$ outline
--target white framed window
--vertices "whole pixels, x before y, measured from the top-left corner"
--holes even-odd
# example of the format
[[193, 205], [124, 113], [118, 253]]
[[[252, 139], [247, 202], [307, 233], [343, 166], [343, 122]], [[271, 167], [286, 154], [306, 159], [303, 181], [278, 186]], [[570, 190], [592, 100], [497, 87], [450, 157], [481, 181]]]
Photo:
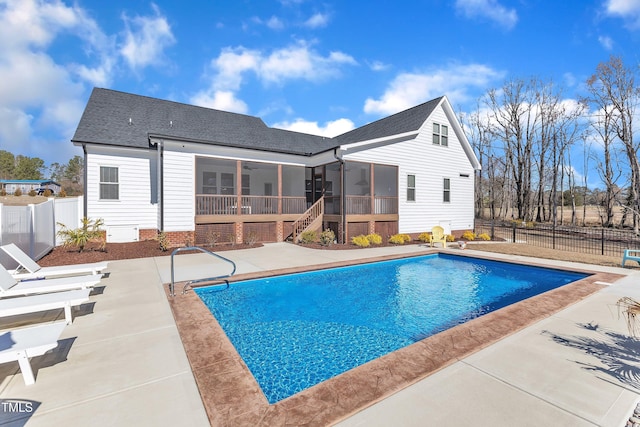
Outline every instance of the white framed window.
[[433, 123], [433, 144], [435, 145], [448, 146], [448, 126], [439, 124], [437, 123]]
[[448, 203], [451, 201], [451, 191], [450, 178], [444, 178], [443, 181], [443, 202]]
[[416, 198], [416, 184], [415, 175], [411, 174], [407, 175], [407, 201], [414, 202], [415, 202]]
[[119, 200], [119, 174], [118, 167], [104, 166], [100, 166], [99, 196], [101, 200]]

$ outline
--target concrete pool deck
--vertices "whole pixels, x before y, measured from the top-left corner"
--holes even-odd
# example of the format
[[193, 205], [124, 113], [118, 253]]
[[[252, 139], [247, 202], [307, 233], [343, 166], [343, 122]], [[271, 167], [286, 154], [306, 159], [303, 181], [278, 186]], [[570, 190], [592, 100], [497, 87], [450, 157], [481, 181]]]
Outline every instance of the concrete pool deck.
[[[619, 318], [615, 302], [624, 295], [640, 300], [640, 270], [603, 267], [504, 255], [479, 253], [488, 257], [619, 274], [624, 277], [576, 303], [468, 356], [459, 359], [432, 374], [338, 422], [340, 426], [435, 425], [532, 425], [623, 426], [640, 397], [640, 342], [629, 338], [624, 319]], [[209, 425], [209, 419], [183, 346], [162, 284], [170, 280], [170, 257], [160, 257], [111, 262], [101, 288], [91, 296], [91, 302], [75, 312], [74, 323], [66, 328], [57, 349], [31, 360], [36, 377], [36, 385], [25, 387], [16, 363], [0, 364], [0, 403], [12, 400], [32, 401], [31, 411], [7, 410], [7, 405], [0, 404], [0, 426], [90, 425], [94, 426]], [[321, 251], [280, 243], [257, 248], [221, 253], [236, 262], [240, 274], [347, 261], [389, 255], [423, 253], [426, 248], [416, 246], [334, 251]], [[227, 271], [222, 264], [209, 262], [205, 254], [176, 256], [176, 280], [208, 276]], [[60, 318], [59, 311], [2, 319], [2, 329]], [[284, 422], [271, 423], [266, 419], [259, 420], [264, 425], [295, 425], [292, 417]], [[290, 410], [313, 413], [314, 407], [301, 405]]]

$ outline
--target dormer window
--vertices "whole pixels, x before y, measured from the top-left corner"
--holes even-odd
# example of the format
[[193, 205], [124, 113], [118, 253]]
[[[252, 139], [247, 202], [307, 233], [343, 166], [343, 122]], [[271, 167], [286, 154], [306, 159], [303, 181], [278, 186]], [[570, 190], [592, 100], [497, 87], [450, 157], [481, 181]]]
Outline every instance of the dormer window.
[[448, 146], [448, 126], [439, 124], [437, 123], [433, 123], [433, 144], [438, 145], [444, 146]]

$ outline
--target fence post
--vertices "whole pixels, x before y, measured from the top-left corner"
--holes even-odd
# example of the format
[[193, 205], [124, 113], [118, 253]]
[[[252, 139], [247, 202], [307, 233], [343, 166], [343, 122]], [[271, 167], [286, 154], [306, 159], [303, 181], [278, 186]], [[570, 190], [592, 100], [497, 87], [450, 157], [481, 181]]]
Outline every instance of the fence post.
[[605, 243], [604, 237], [605, 239], [604, 232], [604, 228], [601, 228], [601, 255], [604, 255]]
[[31, 204], [28, 205], [29, 211], [29, 216], [30, 220], [29, 229], [30, 233], [29, 246], [29, 256], [33, 259], [35, 259], [35, 245], [36, 241], [35, 236], [36, 231], [35, 222], [35, 205]]
[[555, 221], [552, 226], [552, 249], [555, 249], [556, 247], [556, 226]]
[[514, 221], [512, 224], [512, 242], [515, 243], [516, 243], [516, 224]]

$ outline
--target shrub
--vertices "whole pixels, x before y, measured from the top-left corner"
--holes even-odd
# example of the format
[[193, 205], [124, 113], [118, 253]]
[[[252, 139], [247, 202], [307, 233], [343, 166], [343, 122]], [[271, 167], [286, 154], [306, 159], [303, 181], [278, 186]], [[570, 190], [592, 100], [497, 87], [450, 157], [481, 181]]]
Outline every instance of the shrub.
[[233, 247], [236, 243], [236, 237], [235, 233], [229, 233], [227, 236], [227, 240]]
[[304, 244], [309, 244], [314, 242], [318, 240], [317, 232], [313, 230], [303, 232], [300, 236], [300, 241]]
[[0, 196], [6, 196], [7, 194], [6, 190], [3, 188], [4, 189], [0, 189]]
[[351, 241], [354, 245], [361, 247], [366, 247], [370, 246], [370, 242], [366, 235], [359, 235], [352, 238]]
[[43, 196], [48, 198], [52, 196], [53, 192], [49, 189], [45, 189], [43, 193]]
[[449, 235], [446, 235], [446, 241], [449, 242], [453, 242], [455, 241], [455, 237], [451, 234], [447, 234]]
[[330, 229], [325, 229], [320, 235], [320, 243], [324, 246], [328, 246], [334, 243], [335, 239], [335, 233]]
[[480, 240], [487, 241], [491, 240], [491, 238], [487, 233], [483, 233], [478, 236], [478, 237]]
[[63, 240], [63, 247], [73, 246], [77, 247], [79, 252], [83, 251], [87, 243], [94, 241], [100, 242], [100, 250], [104, 250], [106, 245], [106, 241], [100, 228], [104, 225], [103, 219], [97, 219], [93, 221], [85, 217], [81, 220], [82, 225], [80, 228], [72, 229], [67, 228], [63, 223], [57, 223], [62, 227], [58, 234]]
[[30, 197], [34, 197], [38, 194], [37, 193], [34, 189], [31, 189], [28, 193], [28, 194]]
[[161, 251], [166, 252], [168, 249], [168, 245], [169, 243], [165, 232], [159, 232], [157, 235], [156, 240], [158, 241]]
[[249, 245], [253, 245], [257, 243], [258, 239], [258, 237], [257, 233], [253, 232], [249, 232], [245, 237], [245, 243]]
[[395, 234], [389, 238], [389, 243], [402, 245], [406, 242], [404, 235], [400, 234]]
[[220, 233], [217, 232], [210, 229], [207, 233], [206, 238], [209, 245], [210, 246], [215, 246], [218, 241], [219, 241], [220, 237]]
[[22, 196], [22, 192], [20, 188], [17, 188], [14, 193], [14, 196]]
[[412, 241], [412, 237], [410, 235], [406, 234], [401, 234], [402, 238], [404, 239], [405, 243], [411, 242]]
[[429, 232], [423, 232], [418, 236], [418, 240], [422, 242], [429, 242], [431, 238], [431, 233]]
[[475, 240], [475, 233], [474, 233], [471, 231], [465, 231], [462, 235], [462, 239], [466, 240], [471, 241]]
[[61, 189], [58, 195], [59, 197], [63, 198], [67, 196], [67, 194], [65, 190], [63, 189]]
[[376, 245], [380, 245], [382, 242], [382, 238], [379, 234], [375, 233], [371, 233], [373, 234], [368, 234], [366, 237], [370, 244]]

